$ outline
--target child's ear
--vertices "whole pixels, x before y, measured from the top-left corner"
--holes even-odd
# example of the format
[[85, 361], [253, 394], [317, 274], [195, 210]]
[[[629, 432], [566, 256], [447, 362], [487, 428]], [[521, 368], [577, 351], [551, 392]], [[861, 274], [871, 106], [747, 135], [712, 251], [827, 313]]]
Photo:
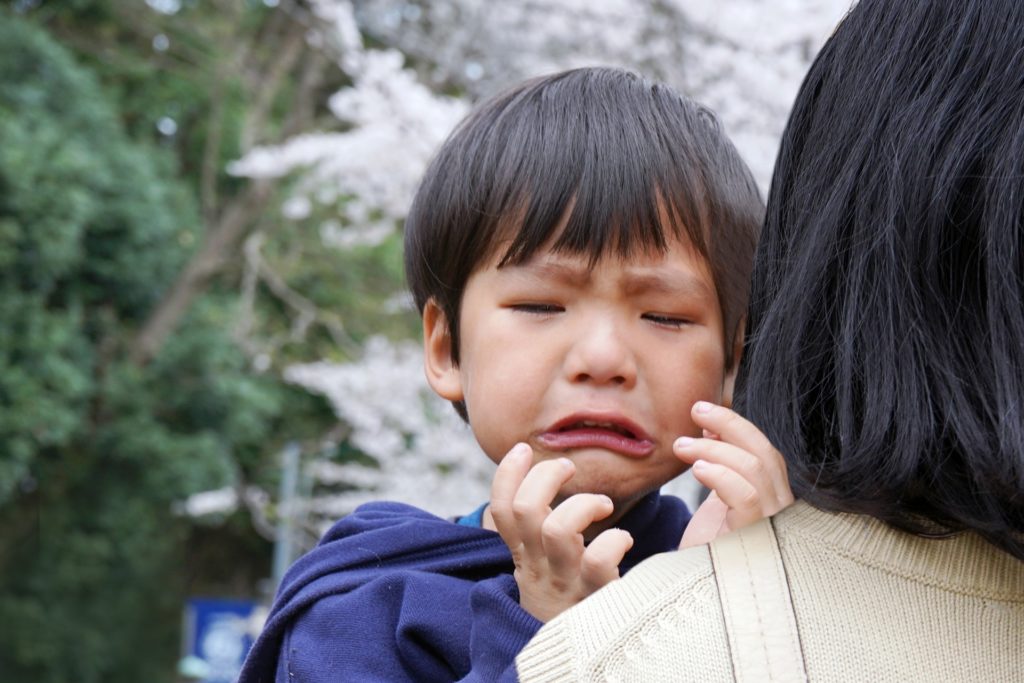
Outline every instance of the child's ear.
[[745, 318], [739, 321], [734, 339], [731, 359], [732, 363], [724, 378], [722, 400], [722, 405], [731, 409], [732, 407], [735, 382], [743, 350], [745, 331]]
[[425, 304], [422, 317], [424, 342], [424, 361], [426, 377], [431, 387], [439, 396], [450, 401], [462, 401], [464, 397], [459, 368], [453, 361], [451, 339], [446, 316], [433, 298]]

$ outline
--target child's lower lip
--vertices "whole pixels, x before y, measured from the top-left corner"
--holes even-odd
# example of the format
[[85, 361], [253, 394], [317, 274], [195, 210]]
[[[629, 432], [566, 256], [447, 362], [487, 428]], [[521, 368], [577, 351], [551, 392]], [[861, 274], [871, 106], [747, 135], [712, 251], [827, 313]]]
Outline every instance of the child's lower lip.
[[557, 451], [587, 448], [599, 448], [612, 451], [629, 457], [642, 458], [653, 452], [655, 443], [646, 439], [634, 439], [611, 430], [596, 428], [580, 428], [554, 432], [545, 432], [538, 437], [538, 441], [546, 448]]

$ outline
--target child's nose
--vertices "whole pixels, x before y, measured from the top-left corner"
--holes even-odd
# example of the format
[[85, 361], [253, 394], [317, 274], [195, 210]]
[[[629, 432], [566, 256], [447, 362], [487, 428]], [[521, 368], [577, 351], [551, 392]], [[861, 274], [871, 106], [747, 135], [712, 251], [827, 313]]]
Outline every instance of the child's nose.
[[635, 383], [637, 370], [632, 352], [614, 320], [607, 318], [599, 320], [591, 320], [587, 326], [582, 329], [566, 358], [566, 371], [571, 381], [631, 386]]

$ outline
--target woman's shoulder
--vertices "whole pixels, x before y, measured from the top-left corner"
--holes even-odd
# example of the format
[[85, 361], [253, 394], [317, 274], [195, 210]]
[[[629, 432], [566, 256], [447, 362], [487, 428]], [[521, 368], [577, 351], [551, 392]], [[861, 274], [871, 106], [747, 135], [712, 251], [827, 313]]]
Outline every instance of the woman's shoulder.
[[685, 671], [684, 680], [733, 680], [727, 640], [711, 559], [707, 545], [656, 555], [640, 563], [623, 578], [610, 584], [545, 626], [516, 660], [520, 679], [525, 682], [553, 680], [680, 680], [680, 671]]

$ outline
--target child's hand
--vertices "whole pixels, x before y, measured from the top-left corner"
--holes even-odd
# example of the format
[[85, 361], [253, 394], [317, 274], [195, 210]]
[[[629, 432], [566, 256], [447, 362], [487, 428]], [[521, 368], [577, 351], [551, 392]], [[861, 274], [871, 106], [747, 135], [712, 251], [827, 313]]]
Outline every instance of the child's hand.
[[776, 513], [791, 504], [794, 499], [790, 488], [784, 459], [757, 427], [730, 409], [701, 401], [692, 406], [691, 414], [696, 424], [703, 428], [705, 438], [694, 439], [680, 438], [674, 443], [674, 452], [680, 459], [693, 464], [692, 469], [695, 478], [712, 492], [695, 513], [682, 537], [681, 548], [707, 543], [719, 536]]
[[521, 606], [540, 621], [546, 622], [619, 576], [618, 565], [634, 542], [629, 532], [609, 528], [584, 547], [584, 531], [594, 523], [613, 514], [613, 503], [607, 496], [593, 494], [575, 494], [552, 510], [550, 506], [560, 489], [575, 473], [575, 465], [566, 458], [543, 462], [531, 467], [532, 451], [527, 444], [516, 445], [500, 463], [492, 484], [490, 511], [495, 527], [511, 551], [516, 568], [514, 575], [519, 588]]

